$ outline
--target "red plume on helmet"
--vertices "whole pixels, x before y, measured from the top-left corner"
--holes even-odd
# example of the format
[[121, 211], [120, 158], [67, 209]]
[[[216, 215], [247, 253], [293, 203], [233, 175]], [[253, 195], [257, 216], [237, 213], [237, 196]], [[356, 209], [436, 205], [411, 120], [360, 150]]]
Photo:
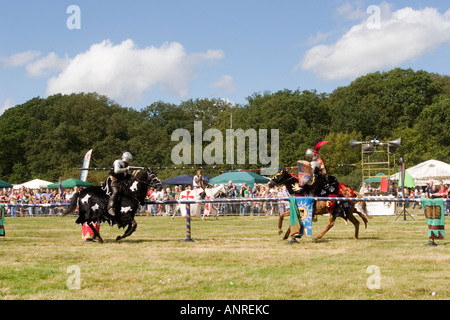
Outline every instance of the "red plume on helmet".
[[318, 156], [319, 152], [320, 149], [323, 144], [330, 142], [331, 141], [321, 141], [319, 142], [315, 145], [314, 152], [315, 155]]

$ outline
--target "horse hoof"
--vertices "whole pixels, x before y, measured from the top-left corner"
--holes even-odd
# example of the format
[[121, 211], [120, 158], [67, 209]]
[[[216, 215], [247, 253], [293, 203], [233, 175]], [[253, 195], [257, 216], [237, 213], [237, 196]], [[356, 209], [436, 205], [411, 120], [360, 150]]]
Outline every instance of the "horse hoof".
[[282, 231], [278, 231], [278, 235], [281, 235], [282, 233]]
[[101, 243], [103, 243], [103, 239], [102, 238], [98, 238], [98, 242]]
[[290, 245], [294, 244], [299, 243], [295, 238], [292, 238], [291, 240], [286, 243], [289, 245]]
[[122, 237], [120, 235], [116, 237], [116, 241], [118, 241], [122, 239]]

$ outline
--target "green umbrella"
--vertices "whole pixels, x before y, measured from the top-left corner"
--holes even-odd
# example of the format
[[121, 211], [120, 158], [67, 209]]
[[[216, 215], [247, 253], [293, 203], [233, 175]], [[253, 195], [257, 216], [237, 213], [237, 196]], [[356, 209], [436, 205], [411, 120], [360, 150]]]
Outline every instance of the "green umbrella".
[[216, 184], [227, 184], [231, 180], [235, 184], [240, 184], [245, 183], [251, 187], [256, 183], [260, 183], [264, 184], [269, 182], [270, 179], [252, 172], [248, 171], [239, 171], [235, 172], [227, 172], [213, 178], [209, 179], [209, 183], [213, 185]]
[[[94, 186], [93, 185], [93, 184], [76, 179], [71, 178], [62, 181], [61, 184], [63, 188], [86, 187]], [[47, 186], [49, 188], [58, 188], [59, 186], [59, 182], [56, 182]]]
[[[415, 187], [415, 183], [414, 180], [409, 173], [405, 170], [405, 180], [404, 187], [413, 188]], [[399, 176], [398, 185], [399, 187], [402, 186], [402, 178], [400, 174]]]
[[378, 173], [376, 176], [372, 177], [370, 177], [364, 180], [364, 182], [371, 183], [380, 183], [382, 178], [390, 179], [388, 178], [390, 177], [383, 173]]
[[0, 188], [11, 188], [14, 187], [10, 184], [2, 180], [0, 180]]

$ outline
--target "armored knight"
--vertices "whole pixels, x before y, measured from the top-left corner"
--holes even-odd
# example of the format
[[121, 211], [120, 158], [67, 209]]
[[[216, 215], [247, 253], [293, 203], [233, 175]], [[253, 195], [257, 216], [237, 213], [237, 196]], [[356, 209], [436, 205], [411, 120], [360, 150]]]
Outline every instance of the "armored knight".
[[318, 143], [317, 143], [314, 150], [310, 149], [307, 150], [305, 154], [305, 158], [309, 163], [310, 161], [311, 169], [311, 174], [315, 176], [320, 175], [318, 174], [325, 176], [327, 175], [327, 171], [324, 160], [321, 158], [319, 156], [320, 147], [324, 144], [330, 142], [328, 141], [322, 141]]
[[120, 190], [120, 186], [127, 180], [132, 176], [129, 173], [129, 166], [131, 163], [133, 158], [130, 152], [126, 152], [122, 154], [122, 159], [114, 160], [113, 167], [109, 173], [109, 177], [111, 181], [111, 194], [108, 203], [107, 209], [108, 213], [112, 216], [116, 216], [115, 206], [116, 208], [116, 201]]
[[320, 196], [323, 190], [329, 179], [327, 171], [324, 160], [319, 156], [320, 147], [324, 144], [330, 141], [319, 141], [315, 146], [314, 150], [310, 149], [306, 150], [305, 157], [306, 161], [310, 162], [312, 183], [310, 184], [314, 186], [313, 190], [314, 194]]

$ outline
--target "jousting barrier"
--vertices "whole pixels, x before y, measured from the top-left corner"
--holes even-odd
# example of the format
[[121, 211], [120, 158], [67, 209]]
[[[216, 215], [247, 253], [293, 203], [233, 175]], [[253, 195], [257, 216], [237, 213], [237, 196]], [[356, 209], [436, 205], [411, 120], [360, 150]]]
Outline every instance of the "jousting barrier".
[[[231, 203], [254, 202], [266, 202], [285, 201], [289, 201], [289, 197], [273, 198], [261, 198], [256, 197], [252, 198], [222, 198], [210, 199], [188, 200], [163, 200], [145, 201], [144, 204], [187, 204], [186, 211], [186, 237], [185, 242], [193, 242], [191, 230], [190, 204], [209, 203]], [[420, 202], [421, 198], [403, 198], [381, 197], [300, 197], [306, 199], [311, 199], [317, 201], [355, 201], [378, 202]], [[34, 204], [24, 203], [2, 203], [3, 206], [16, 207], [56, 207], [69, 206], [69, 203]], [[444, 202], [450, 203], [450, 199], [443, 199]]]
[[[186, 237], [185, 242], [193, 242], [191, 230], [190, 204], [213, 203], [231, 203], [254, 202], [264, 202], [285, 201], [289, 201], [290, 197], [272, 198], [260, 198], [257, 197], [253, 198], [223, 198], [209, 199], [187, 200], [164, 200], [146, 201], [145, 204], [186, 204]], [[311, 199], [317, 201], [355, 201], [378, 202], [420, 202], [420, 198], [415, 198], [411, 199], [407, 198], [378, 197], [308, 197], [300, 197], [306, 199]], [[450, 199], [444, 199], [445, 202], [450, 203]]]

